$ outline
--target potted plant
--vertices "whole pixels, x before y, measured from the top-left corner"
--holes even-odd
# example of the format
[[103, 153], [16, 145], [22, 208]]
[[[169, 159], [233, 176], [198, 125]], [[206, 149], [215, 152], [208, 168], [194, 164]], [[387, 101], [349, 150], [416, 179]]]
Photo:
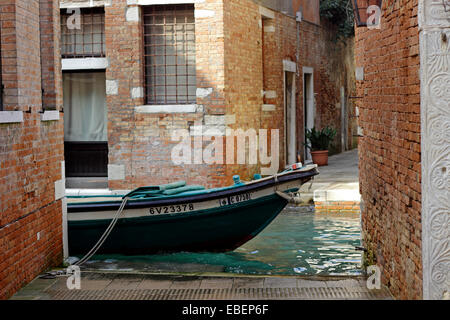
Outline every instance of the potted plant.
[[306, 132], [307, 143], [305, 144], [311, 151], [312, 159], [314, 163], [320, 166], [328, 165], [328, 150], [330, 145], [332, 141], [336, 135], [336, 130], [332, 128], [327, 126], [321, 130], [316, 130], [315, 127], [311, 129], [307, 129]]

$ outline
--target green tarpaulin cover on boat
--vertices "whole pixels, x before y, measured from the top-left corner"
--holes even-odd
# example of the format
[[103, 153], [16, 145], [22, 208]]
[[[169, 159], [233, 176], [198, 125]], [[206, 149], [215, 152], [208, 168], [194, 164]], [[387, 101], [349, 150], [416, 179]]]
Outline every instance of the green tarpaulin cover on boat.
[[132, 191], [123, 197], [136, 198], [140, 198], [157, 197], [173, 195], [191, 191], [205, 190], [205, 187], [192, 185], [193, 186], [186, 185], [186, 181], [181, 181], [168, 184], [156, 186], [150, 186], [138, 188]]
[[184, 186], [179, 188], [167, 190], [163, 192], [163, 195], [173, 195], [182, 193], [190, 191], [205, 190], [205, 187], [192, 185], [193, 186]]

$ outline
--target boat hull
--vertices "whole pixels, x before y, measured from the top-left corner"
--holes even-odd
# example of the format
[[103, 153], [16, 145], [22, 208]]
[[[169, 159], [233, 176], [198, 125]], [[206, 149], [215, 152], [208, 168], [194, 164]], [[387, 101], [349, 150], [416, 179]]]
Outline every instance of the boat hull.
[[[120, 219], [108, 238], [98, 253], [118, 253], [128, 255], [161, 253], [185, 251], [190, 252], [206, 251], [211, 252], [222, 252], [234, 250], [254, 237], [268, 225], [283, 209], [288, 201], [276, 195], [271, 195], [257, 199], [224, 207], [218, 207], [211, 209], [192, 212], [185, 214]], [[93, 247], [108, 226], [111, 220], [89, 220], [85, 221], [69, 221], [69, 248], [70, 254], [83, 254]]]
[[[315, 167], [281, 174], [228, 188], [155, 199], [129, 199], [116, 225], [97, 253], [116, 253], [128, 255], [176, 252], [182, 251], [195, 252], [203, 251], [222, 252], [234, 250], [257, 235], [281, 212], [288, 202], [285, 196], [280, 196], [279, 192], [294, 192], [318, 173]], [[80, 203], [68, 203], [68, 216], [69, 254], [74, 255], [85, 254], [96, 244], [110, 224], [122, 202], [120, 198], [116, 200], [84, 202], [83, 198]]]

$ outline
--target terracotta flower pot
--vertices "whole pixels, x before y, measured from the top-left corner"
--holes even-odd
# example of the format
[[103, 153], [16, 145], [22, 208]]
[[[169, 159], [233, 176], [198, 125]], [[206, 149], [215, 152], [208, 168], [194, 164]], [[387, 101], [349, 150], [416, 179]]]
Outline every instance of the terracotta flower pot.
[[328, 150], [324, 150], [326, 151], [312, 151], [311, 154], [313, 162], [313, 163], [318, 165], [319, 166], [324, 166], [328, 165]]

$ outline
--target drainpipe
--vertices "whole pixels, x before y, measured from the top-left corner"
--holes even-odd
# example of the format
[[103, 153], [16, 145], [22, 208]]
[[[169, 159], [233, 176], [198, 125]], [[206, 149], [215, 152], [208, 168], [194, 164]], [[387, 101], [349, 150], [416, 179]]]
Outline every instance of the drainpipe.
[[295, 76], [299, 77], [300, 73], [299, 68], [299, 58], [300, 54], [299, 50], [300, 38], [300, 23], [302, 18], [301, 17], [301, 12], [299, 11], [296, 16], [296, 29], [297, 27], [296, 36], [296, 57], [297, 71], [297, 75]]

